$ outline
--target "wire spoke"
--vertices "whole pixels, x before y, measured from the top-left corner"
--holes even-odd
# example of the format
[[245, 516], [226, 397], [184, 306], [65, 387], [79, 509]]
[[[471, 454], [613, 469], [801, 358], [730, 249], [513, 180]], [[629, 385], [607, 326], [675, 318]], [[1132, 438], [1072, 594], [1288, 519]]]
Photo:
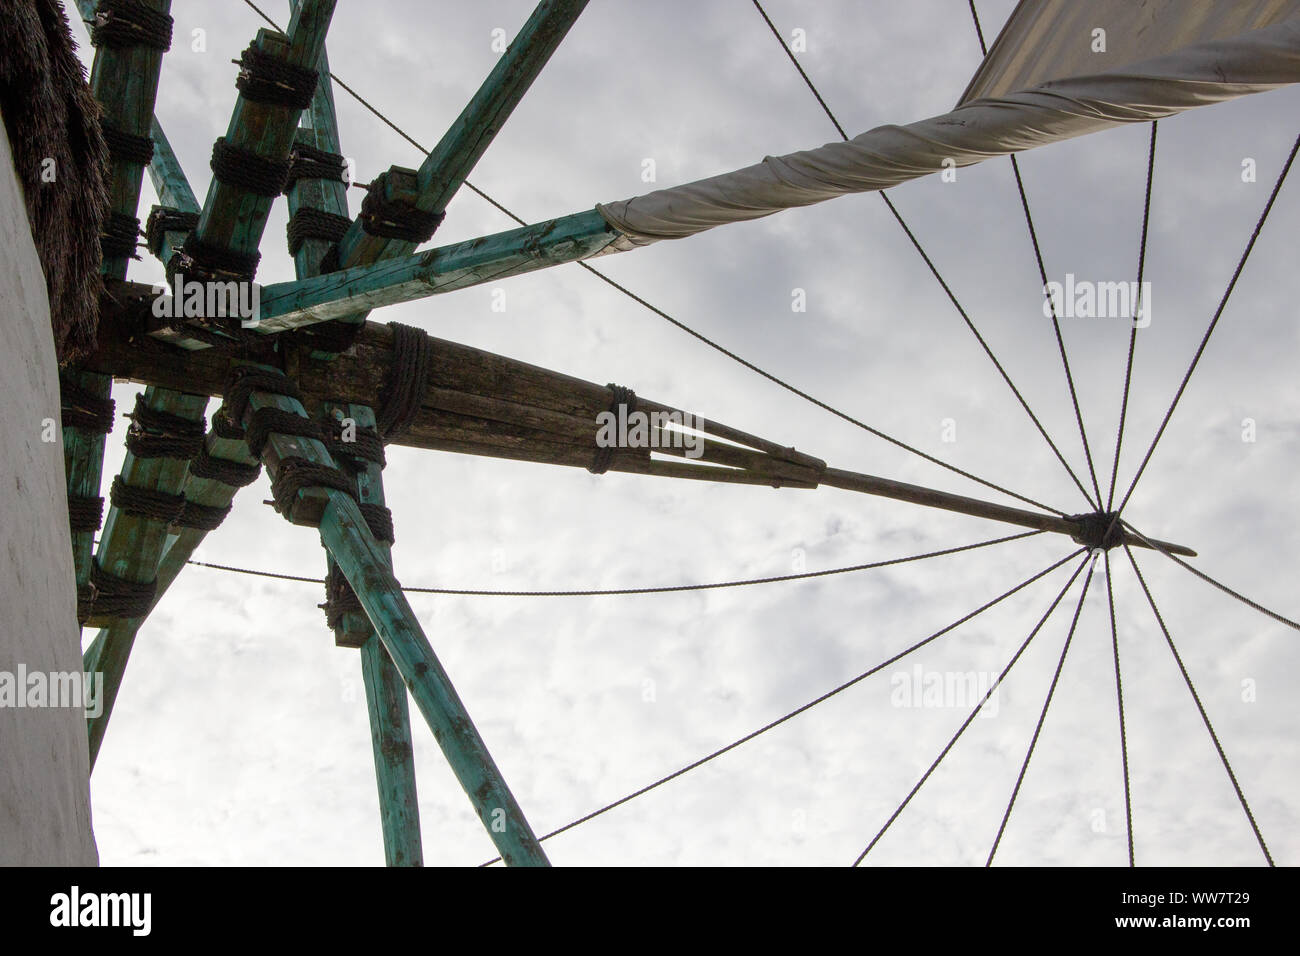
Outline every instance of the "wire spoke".
[[1125, 520], [1121, 519], [1121, 524], [1136, 537], [1150, 545], [1154, 550], [1158, 551], [1199, 578], [1257, 611], [1295, 630], [1300, 630], [1300, 624], [1280, 614], [1269, 609], [1204, 573], [1144, 536]]
[[[1045, 568], [971, 612], [875, 666], [814, 699], [750, 733], [667, 775], [594, 811], [572, 821], [540, 837], [539, 841], [545, 841], [612, 810], [677, 778], [737, 748], [835, 696], [936, 640], [1042, 578], [1082, 553], [1086, 549], [1079, 549]], [[481, 865], [486, 866], [501, 861], [499, 856]]]
[[1125, 551], [1170, 649], [1233, 787], [1237, 797], [1269, 866], [1275, 866], [1274, 862], [1239, 783], [1179, 653], [1129, 546], [1124, 544]]
[[1147, 247], [1158, 121], [1151, 123], [1146, 184], [1138, 263], [1136, 304], [1134, 310], [1134, 321], [1130, 333], [1119, 423], [1117, 434], [1113, 465], [1107, 500], [1107, 512], [1112, 509], [1116, 487], [1119, 461], [1126, 421], [1138, 327], [1135, 321], [1140, 313]]
[[[995, 681], [930, 766], [853, 863], [854, 867], [859, 866], [880, 840], [943, 760], [989, 699], [1047, 621], [1088, 561], [1085, 557], [1047, 609]], [[1087, 549], [1080, 549], [1058, 562], [1057, 566], [1084, 552]]]
[[[1078, 477], [1047, 431], [984, 338], [946, 280], [917, 237], [886, 192], [882, 190], [878, 194], [948, 298], [1014, 395], [1036, 428], [1087, 500], [1091, 502], [1091, 498]], [[779, 31], [762, 6], [760, 0], [752, 0], [753, 4], [760, 14], [780, 46], [792, 63], [844, 141], [850, 140], [843, 127], [839, 122], [810, 78], [781, 36]], [[765, 374], [761, 370], [755, 369], [761, 374]], [[975, 18], [978, 30], [978, 18]], [[1056, 514], [1065, 514], [1056, 510]]]
[[1129, 867], [1135, 866], [1134, 840], [1132, 826], [1131, 787], [1126, 734], [1125, 715], [1120, 663], [1120, 657], [1111, 570], [1109, 559], [1109, 549], [1105, 553], [1106, 581], [1115, 671], [1125, 802], [1126, 833]]
[[1122, 512], [1142, 476], [1178, 405], [1235, 288], [1297, 155], [1300, 150], [1300, 136], [1297, 137], [1235, 269], [1210, 323], [1166, 413], [1117, 511]]
[[1048, 290], [1048, 280], [1041, 248], [1033, 221], [1017, 158], [1013, 153], [1010, 158], [1040, 277], [1043, 284], [1045, 298], [1049, 305], [1055, 335], [1066, 378], [1090, 476], [1096, 496], [1095, 500], [1084, 492], [1096, 510], [1100, 509], [1101, 493], [1077, 394], [1061, 330], [1055, 302]]
[[[1036, 530], [956, 547], [864, 564], [819, 571], [767, 577], [697, 584], [617, 589], [527, 590], [458, 589], [410, 586], [402, 586], [400, 590], [411, 593], [471, 596], [535, 597], [574, 597], [655, 594], [720, 589], [808, 579], [886, 567], [975, 550], [1040, 534], [1042, 531]], [[324, 579], [286, 574], [193, 560], [188, 560], [187, 564], [248, 575], [324, 585]]]
[[1040, 735], [1066, 660], [1095, 568], [1096, 562], [1094, 558], [1088, 564], [1088, 570], [1056, 669], [1016, 782], [1004, 813], [996, 836], [984, 866], [990, 867], [1004, 834], [1008, 821], [1021, 788], [1031, 759]]

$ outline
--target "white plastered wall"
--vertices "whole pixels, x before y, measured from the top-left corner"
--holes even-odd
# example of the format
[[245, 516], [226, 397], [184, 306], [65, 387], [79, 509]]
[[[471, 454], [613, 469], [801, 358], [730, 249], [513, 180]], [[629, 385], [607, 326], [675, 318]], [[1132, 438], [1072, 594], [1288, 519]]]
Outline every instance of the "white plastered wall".
[[[0, 124], [0, 671], [17, 676], [21, 665], [29, 673], [81, 671], [80, 631], [76, 620], [74, 568], [69, 535], [59, 411], [57, 365], [44, 278], [31, 233], [7, 135]], [[96, 865], [98, 857], [91, 827], [88, 760], [84, 710], [73, 708], [0, 706], [0, 865]], [[53, 442], [42, 441], [43, 420], [54, 419]]]

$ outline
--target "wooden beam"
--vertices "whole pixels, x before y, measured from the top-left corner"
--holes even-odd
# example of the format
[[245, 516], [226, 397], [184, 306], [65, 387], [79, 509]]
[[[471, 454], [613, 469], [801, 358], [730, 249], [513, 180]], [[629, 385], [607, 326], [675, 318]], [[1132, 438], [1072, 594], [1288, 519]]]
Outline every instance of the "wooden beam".
[[[416, 782], [406, 688], [397, 669], [365, 613], [346, 612], [340, 629], [356, 642], [349, 646], [359, 646], [369, 719], [386, 862], [388, 866], [422, 866], [423, 859]], [[378, 463], [370, 463], [358, 474], [359, 502], [366, 504], [385, 505], [381, 469]], [[327, 403], [324, 408], [326, 416], [351, 419], [357, 428], [375, 428], [374, 410], [364, 405]], [[378, 542], [380, 550], [391, 560], [391, 550], [385, 542]], [[328, 563], [332, 567], [335, 561], [327, 554]]]
[[[114, 576], [138, 583], [147, 583], [156, 580], [158, 563], [169, 534], [166, 522], [130, 514], [110, 508], [95, 560], [103, 570]], [[92, 613], [89, 624], [103, 624], [103, 629], [86, 653], [84, 660], [85, 671], [102, 673], [103, 706], [101, 715], [87, 719], [92, 770], [107, 727], [135, 637], [144, 618], [104, 618]], [[188, 470], [188, 462], [169, 458], [137, 458], [128, 450], [120, 475], [125, 484], [173, 494], [181, 493]], [[164, 389], [148, 388], [143, 401], [152, 409], [196, 421], [201, 419], [208, 400], [206, 395], [187, 395]]]
[[[147, 47], [120, 48], [105, 46], [96, 49], [91, 72], [91, 89], [103, 112], [103, 122], [127, 133], [146, 137], [154, 108], [163, 52]], [[101, 484], [105, 436], [67, 427], [63, 431], [66, 479], [69, 496], [98, 497]], [[113, 157], [109, 182], [110, 212], [136, 217], [143, 174], [141, 164]], [[79, 532], [71, 534], [77, 588], [87, 587], [93, 543], [93, 532]], [[77, 372], [71, 373], [74, 381], [98, 398], [109, 398], [111, 382], [106, 376]], [[106, 277], [125, 279], [129, 258], [105, 257], [101, 269]], [[144, 0], [145, 6], [160, 13], [168, 14], [171, 0]], [[81, 0], [79, 7], [83, 18], [94, 19], [96, 5], [92, 0]]]
[[[429, 387], [410, 430], [398, 441], [406, 446], [585, 468], [593, 462], [596, 415], [610, 406], [608, 387], [445, 340], [435, 339]], [[616, 451], [610, 471], [737, 483], [809, 488], [822, 484], [1069, 535], [1080, 533], [1081, 524], [1068, 518], [986, 502], [882, 478], [827, 468], [819, 459], [703, 417], [703, 430], [718, 441], [704, 442], [703, 463], [651, 459], [646, 449]], [[292, 377], [307, 397], [373, 404], [392, 363], [392, 332], [385, 325], [368, 322], [351, 349], [331, 362], [318, 362], [286, 343], [283, 357]], [[123, 333], [101, 335], [102, 352], [92, 359], [92, 368], [147, 380], [157, 377], [176, 382], [183, 376], [196, 388], [222, 389], [229, 372], [229, 359], [194, 355], [178, 368], [173, 352], [158, 344], [151, 350], [110, 345]], [[684, 413], [673, 407], [638, 397], [639, 409]], [[1188, 554], [1190, 549], [1169, 545], [1178, 554]]]
[[[213, 176], [203, 205], [197, 232], [201, 241], [240, 252], [255, 253], [259, 245], [274, 198], [256, 195], [245, 188], [220, 182]], [[266, 159], [281, 161], [288, 157], [302, 110], [255, 102], [240, 94], [237, 99], [226, 133], [226, 144], [252, 151]], [[295, 66], [316, 70], [324, 46], [326, 34], [337, 0], [304, 0], [294, 12], [285, 35], [261, 28], [253, 44], [262, 52], [283, 58]]]
[[259, 332], [272, 333], [337, 318], [383, 306], [422, 298], [593, 256], [616, 238], [598, 212], [593, 210], [372, 265], [356, 267], [313, 278], [264, 286], [261, 295]]
[[[503, 859], [514, 865], [549, 865], [544, 852], [428, 641], [391, 570], [388, 557], [371, 534], [353, 497], [336, 490], [312, 487], [299, 490], [286, 515], [295, 524], [318, 525], [322, 542], [343, 570], [453, 770]], [[317, 464], [336, 467], [324, 446], [319, 440], [272, 433], [263, 452], [263, 460], [274, 476], [286, 457], [301, 457]], [[307, 416], [300, 401], [283, 396], [253, 391], [248, 411], [271, 408]]]
[[[589, 0], [542, 0], [462, 112], [417, 170], [415, 206], [429, 213], [442, 213], [585, 8]], [[339, 245], [339, 262], [346, 268], [410, 254], [416, 247], [416, 243], [368, 235], [358, 218]]]

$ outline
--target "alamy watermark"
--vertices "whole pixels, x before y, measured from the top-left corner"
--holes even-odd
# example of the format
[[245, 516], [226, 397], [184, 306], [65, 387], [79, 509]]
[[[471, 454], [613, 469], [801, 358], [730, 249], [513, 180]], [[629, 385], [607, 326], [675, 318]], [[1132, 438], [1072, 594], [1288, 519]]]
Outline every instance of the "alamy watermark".
[[260, 321], [260, 287], [252, 281], [209, 281], [187, 280], [183, 272], [178, 272], [172, 277], [172, 286], [160, 283], [153, 285], [154, 301], [152, 307], [154, 316], [168, 319], [189, 318], [202, 319], [225, 318], [238, 318], [242, 328], [256, 327]]
[[1054, 314], [1061, 318], [1119, 318], [1132, 320], [1135, 328], [1144, 328], [1150, 325], [1152, 305], [1152, 282], [1146, 281], [1140, 282], [1078, 280], [1074, 273], [1067, 273], [1064, 282], [1049, 281], [1044, 288], [1043, 315], [1049, 319]]
[[0, 708], [70, 708], [83, 709], [87, 718], [97, 718], [103, 714], [103, 675], [99, 672], [28, 671], [25, 664], [19, 663], [15, 672], [0, 670]]
[[[599, 448], [683, 448], [686, 459], [699, 459], [704, 450], [704, 436], [684, 429], [703, 430], [704, 419], [689, 412], [659, 411], [646, 412], [638, 410], [629, 412], [626, 404], [619, 404], [617, 414], [612, 411], [602, 411], [595, 416], [598, 427], [596, 443]], [[665, 426], [672, 424], [674, 428], [670, 429]]]
[[978, 671], [926, 671], [919, 663], [909, 671], [896, 671], [890, 678], [891, 693], [890, 700], [892, 706], [911, 708], [959, 708], [973, 710], [987, 696], [987, 700], [980, 709], [979, 716], [988, 718], [997, 716], [999, 705], [998, 675], [990, 672]]

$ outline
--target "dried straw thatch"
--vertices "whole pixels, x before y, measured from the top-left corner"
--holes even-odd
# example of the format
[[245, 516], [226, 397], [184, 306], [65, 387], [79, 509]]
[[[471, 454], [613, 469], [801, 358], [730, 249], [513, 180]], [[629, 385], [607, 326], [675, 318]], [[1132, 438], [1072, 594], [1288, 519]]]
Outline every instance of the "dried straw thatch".
[[57, 0], [0, 0], [0, 105], [19, 180], [23, 187], [32, 234], [46, 278], [55, 341], [61, 363], [94, 348], [98, 317], [101, 254], [99, 236], [108, 211], [108, 154], [99, 124], [98, 107], [89, 90], [62, 4]]

